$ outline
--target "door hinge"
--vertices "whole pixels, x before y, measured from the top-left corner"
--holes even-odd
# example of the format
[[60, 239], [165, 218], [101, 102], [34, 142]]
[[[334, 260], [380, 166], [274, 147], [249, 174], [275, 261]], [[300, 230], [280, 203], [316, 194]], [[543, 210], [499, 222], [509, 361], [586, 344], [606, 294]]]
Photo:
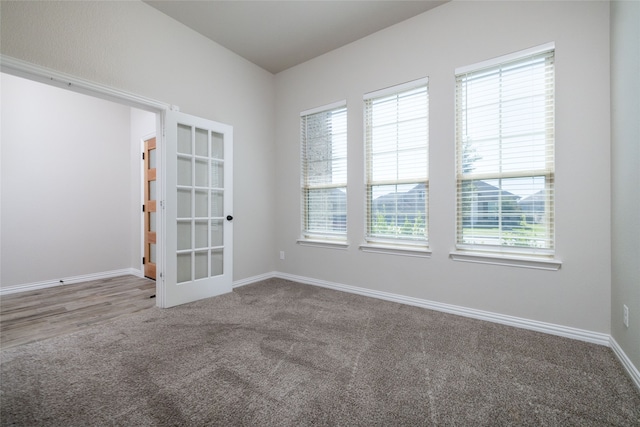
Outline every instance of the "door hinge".
[[146, 261], [145, 257], [143, 257], [142, 260], [142, 264], [144, 265]]
[[142, 208], [142, 212], [145, 212], [145, 206], [143, 203]]
[[142, 160], [146, 159], [145, 158], [145, 154], [143, 151], [142, 156]]

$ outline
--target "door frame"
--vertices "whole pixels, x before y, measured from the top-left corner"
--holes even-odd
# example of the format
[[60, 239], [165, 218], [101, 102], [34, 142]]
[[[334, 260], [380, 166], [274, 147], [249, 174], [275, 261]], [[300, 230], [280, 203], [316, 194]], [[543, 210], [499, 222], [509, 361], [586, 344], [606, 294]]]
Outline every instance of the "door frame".
[[[0, 54], [0, 71], [4, 73], [68, 90], [150, 112], [156, 114], [156, 134], [158, 147], [164, 147], [165, 143], [163, 132], [165, 125], [165, 112], [169, 110], [179, 110], [175, 106], [128, 92], [97, 83], [5, 55]], [[160, 230], [164, 230], [164, 214], [158, 214], [158, 221], [157, 263], [160, 279], [164, 270], [164, 236]], [[157, 151], [158, 194], [164, 194], [163, 181], [162, 177], [166, 166], [162, 148]], [[163, 307], [164, 286], [163, 280], [156, 280], [156, 306]]]

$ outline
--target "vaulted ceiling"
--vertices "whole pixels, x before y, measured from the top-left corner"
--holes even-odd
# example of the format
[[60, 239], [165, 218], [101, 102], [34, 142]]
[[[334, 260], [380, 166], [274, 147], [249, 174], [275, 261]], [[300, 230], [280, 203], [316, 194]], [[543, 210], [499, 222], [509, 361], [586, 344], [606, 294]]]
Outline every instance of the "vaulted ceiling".
[[239, 55], [274, 74], [357, 40], [385, 28], [434, 8], [448, 1], [424, 0], [356, 0], [334, 1], [330, 0], [312, 1], [299, 0], [289, 1], [238, 1], [144, 0], [146, 3]]

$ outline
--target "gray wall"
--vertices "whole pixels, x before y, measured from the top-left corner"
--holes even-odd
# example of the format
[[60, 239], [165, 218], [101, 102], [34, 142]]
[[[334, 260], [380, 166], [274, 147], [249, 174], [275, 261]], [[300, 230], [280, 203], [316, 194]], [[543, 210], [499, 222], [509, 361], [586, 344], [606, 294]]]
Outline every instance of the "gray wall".
[[141, 2], [1, 2], [0, 19], [1, 50], [3, 54], [180, 107], [181, 111], [234, 126], [234, 281], [275, 270], [275, 257], [264, 256], [273, 252], [275, 211], [274, 192], [274, 79], [273, 75], [250, 63]]
[[133, 268], [130, 237], [135, 231], [141, 236], [139, 224], [131, 221], [133, 195], [140, 192], [140, 176], [133, 182], [130, 141], [131, 108], [5, 74], [1, 74], [2, 129], [1, 260], [2, 265], [0, 283], [5, 287]]
[[[277, 158], [276, 163], [278, 195], [277, 249], [286, 251], [286, 259], [277, 263], [277, 270], [285, 273], [386, 292], [608, 334], [610, 329], [611, 242], [610, 223], [609, 2], [451, 2], [277, 75]], [[557, 257], [564, 263], [557, 272], [451, 261], [449, 254], [455, 242], [454, 69], [458, 67], [554, 41], [556, 52]], [[430, 108], [430, 241], [433, 254], [431, 259], [364, 253], [358, 249], [364, 238], [364, 172], [362, 94], [425, 76], [429, 76]], [[343, 99], [347, 99], [349, 152], [348, 217], [348, 238], [350, 245], [347, 251], [296, 245], [300, 236], [299, 145], [299, 112]]]
[[[640, 370], [640, 108], [640, 3], [633, 1], [613, 1], [611, 6], [611, 79], [612, 165], [612, 285], [611, 334], [635, 366]], [[623, 304], [629, 308], [629, 328], [623, 325]]]
[[59, 280], [107, 274], [121, 274], [126, 271], [141, 273], [142, 241], [142, 180], [141, 139], [156, 134], [156, 114], [2, 73], [1, 81], [2, 126], [1, 130], [2, 160], [1, 176], [2, 248], [0, 283], [2, 287], [40, 283], [55, 283]]

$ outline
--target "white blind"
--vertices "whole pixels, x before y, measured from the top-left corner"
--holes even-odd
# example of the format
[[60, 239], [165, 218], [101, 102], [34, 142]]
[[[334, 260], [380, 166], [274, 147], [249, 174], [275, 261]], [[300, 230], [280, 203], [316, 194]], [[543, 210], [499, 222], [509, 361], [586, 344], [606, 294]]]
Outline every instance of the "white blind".
[[347, 112], [345, 103], [329, 105], [326, 110], [301, 114], [301, 161], [302, 169], [301, 178], [302, 200], [301, 210], [303, 234], [305, 238], [346, 238], [346, 223], [347, 219], [346, 202], [347, 178]]
[[552, 254], [554, 244], [554, 49], [515, 57], [511, 55], [508, 61], [465, 71], [456, 75], [457, 210], [457, 247], [463, 249], [481, 249], [534, 254]]
[[428, 164], [428, 102], [427, 79], [423, 79], [365, 95], [364, 100], [365, 105], [366, 175], [367, 184], [366, 195], [366, 237], [368, 241], [381, 241], [418, 243], [425, 244], [427, 240]]

